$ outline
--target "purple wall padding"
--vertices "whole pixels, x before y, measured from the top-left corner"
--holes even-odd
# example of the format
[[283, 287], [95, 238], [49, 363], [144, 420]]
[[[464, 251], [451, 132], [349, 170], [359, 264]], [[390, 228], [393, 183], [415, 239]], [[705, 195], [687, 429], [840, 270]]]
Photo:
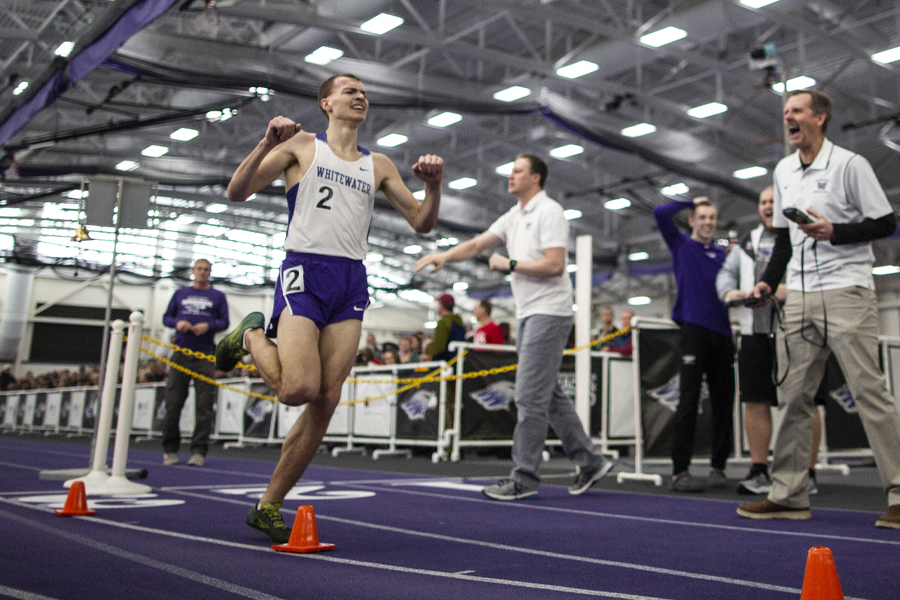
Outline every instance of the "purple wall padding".
[[108, 29], [74, 56], [65, 67], [54, 73], [35, 95], [14, 111], [0, 127], [0, 145], [8, 143], [9, 139], [30, 121], [33, 116], [51, 104], [71, 86], [93, 71], [128, 40], [132, 36], [169, 9], [177, 0], [145, 0], [131, 7]]

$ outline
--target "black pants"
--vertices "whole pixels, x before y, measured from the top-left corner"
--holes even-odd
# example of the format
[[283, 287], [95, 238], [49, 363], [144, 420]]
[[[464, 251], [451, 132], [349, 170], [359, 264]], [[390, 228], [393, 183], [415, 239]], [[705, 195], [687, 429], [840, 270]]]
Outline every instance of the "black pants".
[[[188, 395], [192, 376], [170, 367], [167, 378], [165, 403], [166, 411], [162, 434], [162, 444], [165, 453], [177, 453], [180, 447], [181, 437], [179, 427], [180, 416]], [[195, 379], [195, 426], [191, 442], [191, 453], [206, 455], [214, 422], [214, 406], [217, 395], [217, 386]], [[174, 352], [171, 361], [192, 371], [213, 378], [216, 368], [212, 362], [202, 359], [188, 356], [180, 352]]]
[[709, 387], [711, 408], [711, 437], [712, 441], [711, 468], [724, 469], [733, 441], [734, 363], [734, 347], [732, 339], [703, 327], [688, 323], [682, 323], [680, 343], [682, 362], [680, 381], [680, 399], [674, 419], [672, 451], [673, 473], [677, 474], [688, 469], [692, 458], [697, 422], [698, 409], [703, 374], [706, 374]]

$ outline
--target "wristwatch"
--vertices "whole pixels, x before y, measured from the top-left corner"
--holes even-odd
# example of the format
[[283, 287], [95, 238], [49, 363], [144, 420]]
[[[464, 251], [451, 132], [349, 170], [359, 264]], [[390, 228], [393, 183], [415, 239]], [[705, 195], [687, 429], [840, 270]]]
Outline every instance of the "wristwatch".
[[516, 260], [510, 260], [509, 263], [509, 271], [514, 273], [517, 262]]

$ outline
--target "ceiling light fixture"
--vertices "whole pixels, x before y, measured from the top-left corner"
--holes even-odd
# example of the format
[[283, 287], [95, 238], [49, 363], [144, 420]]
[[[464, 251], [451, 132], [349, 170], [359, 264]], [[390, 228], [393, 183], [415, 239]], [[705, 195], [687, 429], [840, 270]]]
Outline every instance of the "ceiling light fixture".
[[428, 119], [427, 121], [428, 125], [441, 128], [449, 126], [462, 120], [462, 116], [456, 113], [450, 112], [443, 112]]
[[511, 174], [514, 167], [514, 162], [510, 162], [499, 166], [495, 168], [495, 173], [502, 176], [508, 176]]
[[380, 13], [380, 14], [365, 22], [360, 25], [361, 30], [377, 35], [381, 35], [399, 26], [404, 23], [404, 19], [400, 17], [386, 13]]
[[574, 144], [569, 144], [550, 150], [550, 156], [559, 159], [570, 157], [583, 153], [584, 149], [582, 146]]
[[199, 132], [196, 130], [188, 128], [181, 128], [170, 134], [170, 138], [174, 140], [181, 141], [189, 141], [195, 138], [199, 135]]
[[657, 31], [641, 36], [638, 40], [644, 44], [653, 47], [660, 47], [684, 38], [687, 36], [687, 32], [677, 27], [669, 26]]
[[636, 296], [628, 299], [628, 304], [632, 306], [636, 306], [647, 305], [651, 303], [651, 298], [647, 296]]
[[575, 209], [567, 209], [563, 212], [565, 219], [570, 220], [578, 219], [583, 215], [582, 211]]
[[459, 281], [454, 283], [452, 287], [456, 291], [464, 291], [468, 289], [469, 287], [469, 283], [461, 281]]
[[674, 196], [683, 195], [688, 193], [690, 189], [687, 185], [682, 182], [680, 183], [674, 184], [663, 188], [660, 190], [661, 194], [669, 197]]
[[777, 2], [779, 0], [740, 0], [740, 4], [741, 4], [750, 8], [761, 8], [770, 4]]
[[21, 94], [27, 89], [29, 85], [29, 81], [20, 81], [12, 93], [15, 97]]
[[687, 111], [688, 116], [700, 119], [706, 118], [714, 115], [723, 113], [729, 110], [727, 106], [718, 102], [711, 102], [709, 103], [692, 108]]
[[395, 133], [392, 133], [379, 138], [376, 142], [377, 145], [384, 147], [395, 147], [404, 143], [408, 142], [408, 137], [404, 135]]
[[161, 146], [157, 145], [150, 145], [141, 151], [142, 155], [150, 157], [160, 157], [168, 153], [168, 147]]
[[305, 57], [305, 62], [320, 65], [325, 65], [343, 56], [344, 52], [341, 50], [325, 46], [321, 46], [313, 52]]
[[65, 58], [70, 55], [74, 48], [74, 42], [70, 41], [64, 41], [58, 46], [54, 52], [55, 55]]
[[[807, 76], [798, 76], [787, 81], [787, 91], [792, 91], [810, 88], [816, 84], [816, 80]], [[774, 83], [771, 89], [777, 93], [782, 94], [785, 90], [785, 84], [781, 82]]]
[[403, 253], [411, 255], [418, 254], [422, 251], [422, 246], [417, 244], [407, 246], [403, 249]]
[[628, 261], [640, 261], [649, 259], [649, 253], [641, 251], [639, 252], [633, 252], [628, 255]]
[[765, 175], [769, 172], [766, 168], [759, 166], [753, 166], [734, 171], [733, 176], [738, 179], [749, 179]]
[[650, 134], [656, 131], [657, 128], [653, 125], [649, 123], [641, 123], [627, 127], [621, 130], [621, 134], [627, 137], [632, 138], [638, 137]]
[[224, 204], [220, 203], [214, 203], [206, 206], [205, 211], [211, 213], [217, 214], [222, 213], [228, 210], [228, 206]]
[[615, 211], [630, 207], [632, 202], [626, 198], [617, 198], [609, 200], [604, 203], [604, 208], [611, 211]]
[[556, 70], [556, 74], [562, 77], [570, 79], [578, 78], [598, 70], [599, 66], [593, 62], [585, 60], [582, 60], [577, 62], [560, 68]]
[[895, 274], [900, 273], [900, 266], [890, 265], [882, 265], [884, 266], [873, 267], [872, 272], [875, 275], [884, 275]]
[[530, 89], [520, 86], [513, 86], [499, 91], [492, 95], [495, 100], [506, 102], [511, 102], [528, 96], [532, 93]]
[[467, 177], [463, 177], [453, 181], [448, 184], [448, 187], [452, 189], [459, 190], [467, 189], [477, 185], [477, 180], [472, 178]]
[[138, 162], [128, 160], [124, 160], [115, 165], [116, 170], [128, 172], [136, 170], [139, 166]]
[[885, 64], [891, 63], [900, 60], [900, 46], [894, 48], [872, 54], [871, 57], [874, 61]]

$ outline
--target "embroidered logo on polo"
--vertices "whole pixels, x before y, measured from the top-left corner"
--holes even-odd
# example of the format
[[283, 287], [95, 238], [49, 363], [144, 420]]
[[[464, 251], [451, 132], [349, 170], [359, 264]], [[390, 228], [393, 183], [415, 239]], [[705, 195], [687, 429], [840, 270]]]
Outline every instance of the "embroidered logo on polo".
[[493, 411], [497, 411], [508, 410], [509, 404], [513, 400], [515, 391], [515, 382], [502, 380], [493, 383], [481, 390], [471, 393], [470, 396], [486, 410]]
[[827, 191], [827, 187], [828, 181], [827, 179], [816, 180], [816, 192], [825, 192]]
[[427, 410], [433, 409], [438, 406], [438, 397], [434, 392], [426, 390], [420, 390], [400, 405], [401, 407], [411, 421], [420, 420], [424, 420]]

